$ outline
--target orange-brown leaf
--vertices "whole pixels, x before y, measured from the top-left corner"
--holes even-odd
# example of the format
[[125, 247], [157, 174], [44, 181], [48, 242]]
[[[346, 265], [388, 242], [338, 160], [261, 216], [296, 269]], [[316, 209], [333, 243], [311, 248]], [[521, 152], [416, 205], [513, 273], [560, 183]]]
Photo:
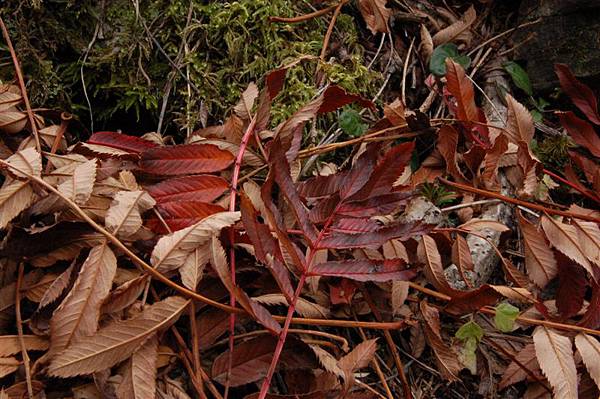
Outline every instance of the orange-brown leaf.
[[588, 260], [581, 246], [581, 242], [577, 234], [577, 230], [574, 226], [566, 224], [544, 215], [541, 220], [542, 227], [548, 239], [552, 246], [572, 260], [583, 266], [593, 277], [594, 274], [592, 266]]
[[558, 270], [556, 260], [543, 235], [535, 226], [524, 218], [520, 212], [518, 212], [519, 222], [523, 238], [525, 257], [525, 261], [529, 276], [534, 283], [540, 288], [544, 288], [550, 280], [556, 276]]
[[571, 339], [543, 326], [538, 326], [533, 333], [533, 338], [537, 359], [544, 374], [552, 386], [554, 391], [555, 397], [560, 398], [575, 399], [578, 397], [577, 384], [577, 372], [573, 355]]

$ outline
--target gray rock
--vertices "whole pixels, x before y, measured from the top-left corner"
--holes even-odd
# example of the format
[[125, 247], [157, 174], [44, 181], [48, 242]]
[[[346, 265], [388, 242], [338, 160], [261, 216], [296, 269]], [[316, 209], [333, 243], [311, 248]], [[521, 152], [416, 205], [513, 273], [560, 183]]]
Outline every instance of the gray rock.
[[529, 75], [534, 89], [539, 90], [547, 90], [558, 85], [558, 79], [554, 72], [554, 63], [564, 63], [570, 66], [576, 76], [594, 81], [600, 78], [600, 0], [523, 0], [519, 11], [520, 17], [520, 23], [531, 21], [541, 18], [540, 22], [522, 29], [515, 34], [514, 43], [520, 43], [532, 33], [536, 36], [515, 51], [515, 58], [526, 61]]

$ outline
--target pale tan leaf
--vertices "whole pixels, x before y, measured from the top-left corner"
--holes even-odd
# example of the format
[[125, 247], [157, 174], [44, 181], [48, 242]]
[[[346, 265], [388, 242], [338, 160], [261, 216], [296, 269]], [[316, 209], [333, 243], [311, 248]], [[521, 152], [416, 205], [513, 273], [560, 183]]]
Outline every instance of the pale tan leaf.
[[222, 228], [230, 226], [240, 219], [240, 212], [221, 212], [209, 216], [197, 223], [189, 227], [179, 230], [172, 234], [162, 237], [155, 246], [151, 256], [151, 262], [153, 266], [163, 273], [169, 271], [176, 269], [182, 266], [188, 257], [195, 249], [208, 242], [213, 234], [219, 233]]
[[13, 357], [0, 357], [0, 378], [2, 378], [16, 371], [21, 363], [20, 361]]
[[97, 329], [101, 306], [111, 287], [116, 272], [117, 264], [116, 258], [109, 246], [105, 244], [93, 248], [86, 259], [72, 288], [61, 304], [55, 311], [50, 321], [51, 341], [50, 355], [58, 354], [71, 345], [95, 333]]
[[408, 254], [404, 245], [400, 240], [396, 239], [392, 239], [383, 244], [383, 252], [385, 259], [402, 259], [409, 264], [409, 259]]
[[453, 263], [463, 271], [468, 270], [473, 270], [474, 266], [473, 261], [468, 243], [466, 239], [458, 234], [452, 246], [452, 259]]
[[143, 312], [131, 319], [124, 321], [115, 321], [100, 329], [94, 335], [72, 345], [53, 359], [48, 368], [49, 375], [60, 377], [68, 377], [87, 374], [106, 369], [128, 358], [153, 334], [168, 327], [176, 321], [189, 302], [181, 297], [170, 297], [145, 308]]
[[59, 274], [53, 273], [46, 273], [38, 283], [28, 289], [25, 293], [25, 297], [29, 300], [33, 302], [39, 303], [44, 295], [46, 291], [59, 276]]
[[539, 326], [534, 330], [533, 339], [537, 358], [543, 373], [553, 387], [555, 398], [562, 399], [577, 399], [578, 395], [577, 386], [577, 372], [573, 355], [571, 339], [543, 326]]
[[569, 258], [582, 266], [593, 276], [594, 274], [592, 266], [589, 262], [581, 246], [581, 242], [578, 236], [575, 226], [565, 224], [543, 214], [541, 221], [542, 227], [551, 245]]
[[14, 92], [7, 90], [5, 84], [0, 87], [0, 112], [10, 110], [15, 108], [23, 99], [20, 93]]
[[597, 224], [592, 222], [587, 222], [575, 219], [573, 219], [573, 225], [575, 226], [581, 247], [588, 260], [597, 265], [600, 266], [600, 230]]
[[367, 367], [374, 357], [377, 349], [377, 339], [372, 339], [361, 342], [351, 352], [344, 356], [338, 361], [338, 365], [341, 370], [343, 370], [346, 375], [349, 376], [355, 371], [362, 368]]
[[499, 385], [499, 389], [503, 389], [511, 385], [521, 381], [528, 377], [528, 373], [522, 368], [525, 367], [532, 373], [538, 371], [540, 367], [535, 354], [535, 348], [533, 344], [528, 344], [519, 351], [515, 356], [515, 360], [512, 361], [505, 370]]
[[[204, 139], [198, 136], [192, 136], [190, 143], [212, 144], [216, 146], [222, 150], [229, 151], [232, 155], [236, 156], [239, 152], [239, 145], [234, 143], [223, 140], [215, 139]], [[248, 150], [246, 150], [243, 155], [243, 164], [249, 166], [258, 167], [264, 165], [264, 161], [262, 161], [260, 157], [253, 152]]]
[[207, 243], [192, 251], [179, 269], [179, 271], [183, 285], [190, 289], [195, 291], [198, 284], [202, 278], [205, 267], [210, 259], [209, 243]]
[[386, 7], [387, 0], [359, 0], [359, 9], [369, 29], [374, 35], [378, 32], [389, 33], [388, 22], [390, 15], [390, 9]]
[[391, 298], [392, 308], [394, 315], [399, 314], [400, 309], [405, 302], [408, 296], [409, 288], [408, 281], [392, 281]]
[[312, 344], [308, 346], [312, 349], [318, 360], [325, 370], [341, 378], [346, 378], [345, 374], [338, 364], [338, 360], [332, 355], [317, 345], [312, 345]]
[[0, 131], [9, 134], [15, 134], [20, 132], [24, 129], [27, 124], [27, 114], [23, 112], [19, 111], [11, 111], [6, 111], [0, 112]]
[[85, 204], [90, 197], [93, 189], [96, 177], [96, 160], [93, 159], [75, 167], [72, 175], [57, 187], [60, 192], [66, 197], [81, 205]]
[[[60, 125], [51, 125], [39, 130], [38, 131], [40, 139], [45, 143], [47, 147], [51, 148], [53, 145], [56, 138], [57, 134], [61, 128]], [[67, 146], [67, 141], [63, 135], [59, 143], [58, 150], [62, 151], [66, 150]]]
[[600, 387], [600, 342], [594, 337], [580, 332], [575, 338], [575, 345], [590, 375], [598, 387]]
[[[17, 335], [4, 335], [0, 337], [0, 357], [7, 357], [21, 352], [21, 346]], [[25, 348], [29, 351], [40, 350], [46, 350], [48, 347], [48, 340], [43, 337], [39, 337], [34, 335], [24, 335], [22, 336]]]
[[106, 215], [106, 226], [109, 231], [121, 238], [126, 238], [131, 236], [137, 232], [143, 223], [141, 214], [154, 206], [156, 202], [146, 191], [119, 191], [115, 196], [113, 201]]
[[421, 48], [421, 54], [425, 62], [429, 62], [430, 57], [433, 53], [434, 47], [433, 41], [430, 33], [425, 25], [421, 24], [420, 28]]
[[511, 230], [507, 226], [499, 222], [494, 220], [476, 219], [472, 219], [467, 222], [457, 227], [462, 230], [473, 231], [478, 231], [484, 229], [488, 229], [493, 230], [499, 232], [505, 232]]
[[253, 107], [255, 101], [258, 96], [259, 92], [258, 88], [254, 82], [251, 82], [243, 93], [238, 104], [234, 107], [234, 111], [238, 117], [244, 120], [251, 120], [251, 111]]
[[[60, 169], [69, 165], [78, 165], [87, 162], [87, 158], [80, 154], [73, 153], [61, 155], [57, 154], [45, 153], [45, 157], [49, 160], [56, 169], [50, 173], [50, 177], [51, 176]], [[48, 176], [44, 176], [45, 181]], [[56, 184], [55, 182], [51, 184]], [[75, 169], [73, 168], [71, 171]]]
[[425, 265], [424, 271], [428, 281], [432, 284], [439, 290], [451, 296], [461, 293], [461, 291], [456, 290], [449, 285], [445, 276], [441, 257], [436, 244], [433, 238], [424, 234], [418, 244], [417, 253], [419, 261]]
[[41, 177], [42, 163], [41, 156], [35, 148], [29, 148], [16, 152], [5, 161], [21, 171], [18, 171], [11, 169], [9, 171], [10, 173], [20, 178], [26, 179], [27, 177], [24, 173], [38, 177]]
[[266, 215], [266, 208], [261, 195], [261, 190], [260, 186], [253, 181], [249, 180], [243, 184], [243, 190], [250, 200], [255, 209], [259, 211], [261, 215]]
[[529, 277], [538, 287], [543, 288], [557, 275], [558, 269], [555, 257], [541, 232], [531, 223], [524, 218], [519, 211], [518, 215], [524, 244], [525, 261]]
[[458, 40], [469, 43], [471, 36], [468, 31], [468, 30], [475, 20], [476, 18], [476, 13], [474, 7], [470, 6], [461, 19], [448, 26], [435, 34], [432, 39], [435, 46], [438, 46], [442, 44], [456, 40]]
[[535, 129], [534, 126], [533, 119], [530, 113], [523, 105], [518, 102], [509, 94], [507, 94], [506, 99], [508, 111], [507, 112], [507, 121], [505, 134], [511, 143], [517, 144], [521, 141], [527, 144], [529, 144], [533, 137]]
[[126, 371], [122, 381], [117, 390], [117, 397], [120, 399], [139, 399], [154, 398], [156, 389], [156, 370], [158, 342], [156, 332], [135, 352], [134, 352], [126, 367]]
[[47, 288], [39, 302], [38, 309], [40, 309], [50, 304], [56, 300], [62, 295], [64, 291], [68, 286], [70, 282], [74, 267], [75, 262], [74, 262], [55, 279], [52, 282]]
[[112, 291], [104, 300], [101, 309], [101, 313], [111, 313], [118, 312], [125, 309], [134, 303], [135, 301], [142, 293], [147, 284], [149, 276], [147, 275], [143, 275], [132, 279], [124, 283]]
[[0, 190], [0, 229], [5, 229], [8, 223], [31, 205], [36, 197], [31, 187], [28, 182], [20, 181], [16, 180], [11, 182], [7, 180]]
[[[324, 319], [330, 317], [330, 310], [322, 306], [300, 297], [296, 304], [296, 312], [303, 317], [310, 318], [320, 318]], [[253, 297], [253, 299], [260, 303], [268, 305], [281, 305], [288, 306], [288, 302], [283, 294], [266, 294], [257, 297]]]

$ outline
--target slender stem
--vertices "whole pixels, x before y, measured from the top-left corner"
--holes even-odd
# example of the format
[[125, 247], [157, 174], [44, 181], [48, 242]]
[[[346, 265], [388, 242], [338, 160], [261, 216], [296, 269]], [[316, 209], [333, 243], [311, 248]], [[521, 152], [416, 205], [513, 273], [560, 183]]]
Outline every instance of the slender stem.
[[323, 9], [315, 11], [314, 12], [290, 18], [273, 16], [269, 17], [269, 21], [272, 22], [293, 23], [297, 23], [307, 21], [327, 14], [332, 11], [338, 7], [337, 5], [333, 5]]
[[341, 0], [337, 5], [331, 20], [324, 38], [322, 47], [320, 55], [320, 61], [324, 61], [327, 50], [332, 32], [336, 21], [341, 11], [342, 6], [350, 0]]
[[[230, 197], [229, 211], [235, 211], [237, 194], [237, 186], [244, 155], [250, 139], [253, 135], [256, 123], [256, 114], [251, 120], [242, 138], [236, 158], [232, 178]], [[228, 367], [225, 387], [224, 398], [227, 399], [230, 385], [230, 379], [233, 361], [235, 326], [236, 314], [231, 312], [229, 320], [229, 344]], [[234, 244], [235, 240], [235, 232], [233, 227], [229, 229], [230, 249], [230, 270], [231, 280], [234, 287], [236, 283], [236, 275], [235, 252]], [[235, 296], [232, 291], [230, 294], [230, 306], [234, 308], [236, 304]], [[251, 111], [247, 110], [248, 114]]]
[[15, 308], [18, 337], [24, 364], [26, 379], [28, 398], [33, 399], [34, 397], [31, 375], [30, 365], [30, 361], [24, 341], [23, 334], [23, 330], [21, 314], [21, 288], [23, 279], [24, 267], [23, 263], [21, 262], [18, 269], [18, 274], [15, 289]]
[[439, 177], [439, 181], [443, 184], [459, 190], [501, 200], [512, 204], [521, 206], [550, 214], [566, 217], [575, 218], [596, 223], [600, 223], [600, 219], [592, 216], [553, 209], [549, 208], [533, 203], [505, 196], [501, 194], [481, 189], [476, 188], [458, 183], [452, 182]]
[[7, 29], [1, 16], [0, 19], [0, 27], [9, 50], [14, 66], [21, 93], [25, 104], [26, 110], [31, 128], [35, 141], [37, 151], [41, 153], [41, 144], [34, 115], [30, 104], [24, 80], [18, 59], [11, 40]]

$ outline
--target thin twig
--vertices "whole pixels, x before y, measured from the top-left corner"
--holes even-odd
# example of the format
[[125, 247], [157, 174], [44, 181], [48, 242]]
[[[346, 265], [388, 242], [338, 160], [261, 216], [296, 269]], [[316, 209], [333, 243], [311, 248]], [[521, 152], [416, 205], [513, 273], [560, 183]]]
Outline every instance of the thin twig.
[[21, 314], [21, 289], [24, 271], [24, 264], [21, 262], [18, 269], [18, 273], [15, 290], [15, 308], [18, 337], [24, 364], [26, 379], [28, 398], [33, 399], [34, 397], [30, 366], [30, 361], [25, 344], [23, 336], [23, 330]]
[[14, 65], [15, 73], [16, 74], [22, 96], [25, 104], [26, 110], [31, 128], [35, 141], [37, 151], [41, 153], [41, 144], [35, 119], [29, 100], [24, 80], [18, 59], [11, 40], [7, 29], [1, 16], [0, 19], [0, 27], [2, 30], [3, 35], [8, 47]]
[[320, 55], [319, 60], [324, 61], [327, 50], [332, 32], [335, 25], [336, 20], [339, 15], [344, 4], [350, 0], [341, 0], [337, 5], [331, 20], [324, 38], [322, 47]]
[[273, 16], [269, 17], [269, 22], [293, 23], [297, 23], [306, 21], [325, 15], [334, 10], [339, 6], [333, 5], [326, 8], [310, 13], [295, 17], [283, 17]]
[[445, 213], [465, 208], [479, 205], [483, 205], [501, 202], [500, 200], [496, 199], [485, 199], [487, 200], [482, 200], [465, 203], [455, 205], [439, 209], [443, 213]]
[[543, 169], [543, 173], [544, 173], [561, 182], [565, 184], [571, 188], [575, 190], [587, 198], [597, 203], [600, 203], [600, 198], [590, 193], [583, 190], [579, 187], [570, 181], [566, 179], [547, 169]]
[[[388, 399], [394, 399], [394, 397], [387, 382], [384, 374], [380, 367], [378, 359], [374, 357], [371, 362], [374, 370], [378, 376], [380, 381], [386, 392]], [[359, 328], [358, 330], [362, 340], [365, 341], [368, 339], [363, 329]], [[355, 317], [356, 319], [356, 314]]]
[[512, 28], [500, 33], [485, 41], [467, 53], [467, 57], [471, 55], [483, 47], [494, 41], [498, 39], [519, 29], [541, 22], [542, 18], [535, 19], [536, 20], [521, 24], [519, 26]]
[[406, 90], [405, 91], [406, 84], [406, 78], [408, 67], [409, 62], [413, 47], [414, 46], [415, 38], [413, 37], [410, 44], [406, 57], [403, 68], [402, 77], [402, 85], [401, 94], [402, 102], [405, 106], [406, 104], [406, 94], [405, 96]]

